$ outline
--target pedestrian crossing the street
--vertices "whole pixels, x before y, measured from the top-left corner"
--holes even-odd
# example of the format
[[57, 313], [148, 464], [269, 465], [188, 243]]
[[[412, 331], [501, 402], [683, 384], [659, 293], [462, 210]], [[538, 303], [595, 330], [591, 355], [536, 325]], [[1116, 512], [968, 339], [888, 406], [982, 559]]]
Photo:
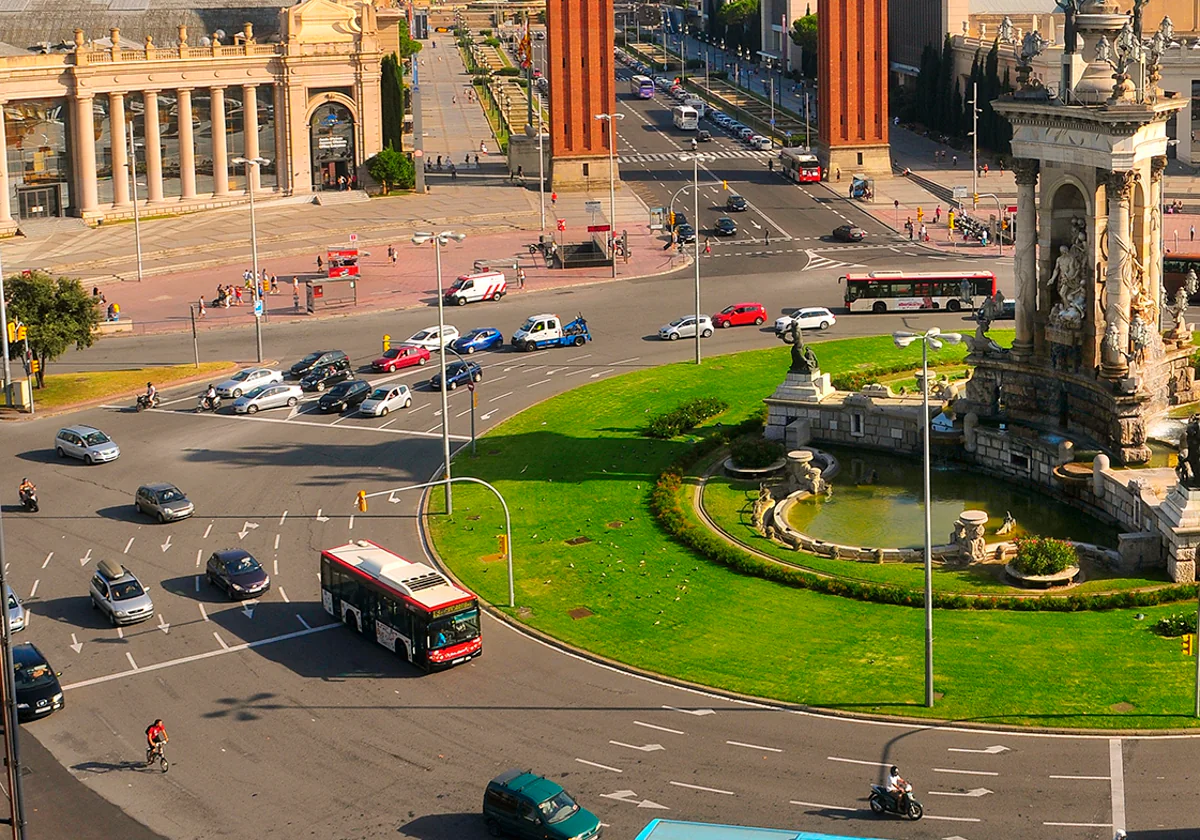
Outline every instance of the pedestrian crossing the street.
[[[715, 159], [764, 159], [772, 157], [774, 153], [766, 150], [736, 149], [738, 150], [723, 150], [705, 151], [706, 156]], [[618, 156], [617, 163], [622, 164], [657, 162], [676, 162], [680, 160], [678, 151], [670, 153], [650, 153]]]

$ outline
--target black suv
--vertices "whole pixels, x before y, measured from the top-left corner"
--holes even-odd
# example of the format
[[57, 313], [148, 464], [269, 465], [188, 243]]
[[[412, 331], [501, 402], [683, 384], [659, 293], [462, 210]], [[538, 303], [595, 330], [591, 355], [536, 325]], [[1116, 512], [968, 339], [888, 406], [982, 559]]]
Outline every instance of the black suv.
[[747, 210], [748, 206], [745, 197], [735, 194], [728, 197], [726, 203], [726, 208], [728, 211], [739, 212]]
[[289, 375], [293, 378], [302, 379], [316, 369], [340, 363], [348, 370], [350, 365], [349, 359], [343, 351], [337, 350], [329, 350], [325, 351], [317, 351], [309, 354], [290, 368]]
[[330, 364], [316, 368], [302, 378], [300, 384], [304, 391], [323, 391], [329, 386], [352, 378], [353, 374], [348, 359], [343, 359]]
[[318, 399], [318, 408], [323, 412], [342, 411], [358, 407], [367, 397], [371, 391], [371, 387], [368, 382], [356, 379], [339, 383]]

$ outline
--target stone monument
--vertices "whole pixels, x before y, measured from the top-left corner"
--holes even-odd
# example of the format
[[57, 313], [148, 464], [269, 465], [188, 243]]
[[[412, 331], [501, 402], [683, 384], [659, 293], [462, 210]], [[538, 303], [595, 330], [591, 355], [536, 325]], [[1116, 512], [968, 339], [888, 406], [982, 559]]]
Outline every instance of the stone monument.
[[1176, 469], [1177, 483], [1169, 492], [1159, 508], [1161, 530], [1165, 539], [1168, 573], [1175, 582], [1195, 582], [1197, 548], [1200, 543], [1200, 417], [1194, 415], [1189, 421], [1181, 439]]
[[790, 331], [781, 338], [786, 342], [791, 344], [791, 363], [784, 382], [774, 392], [772, 399], [818, 403], [835, 392], [830, 381], [830, 375], [821, 373], [816, 356], [812, 348], [804, 344], [802, 332], [797, 322], [793, 321]]
[[993, 103], [1012, 125], [1018, 213], [1015, 226], [1016, 338], [1010, 354], [995, 353], [978, 335], [967, 361], [975, 367], [960, 414], [974, 411], [981, 420], [1055, 429], [1109, 451], [1117, 464], [1148, 461], [1147, 426], [1172, 404], [1196, 399], [1188, 362], [1190, 348], [1161, 336], [1160, 231], [1168, 120], [1187, 104], [1183, 96], [1157, 88], [1161, 57], [1172, 44], [1169, 19], [1147, 40], [1139, 17], [1125, 15], [1112, 0], [1069, 2], [1066, 66], [1056, 92], [1032, 75], [1032, 61], [1042, 47], [1039, 39], [1026, 37], [1017, 45], [1011, 21], [1001, 27], [1001, 41], [1017, 54], [1019, 89]]

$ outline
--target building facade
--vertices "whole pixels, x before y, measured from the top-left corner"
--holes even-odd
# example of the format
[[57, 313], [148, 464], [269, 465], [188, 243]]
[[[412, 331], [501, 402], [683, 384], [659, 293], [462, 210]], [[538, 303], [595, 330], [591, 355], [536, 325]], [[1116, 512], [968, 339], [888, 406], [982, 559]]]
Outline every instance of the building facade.
[[890, 173], [888, 95], [888, 0], [820, 0], [818, 7], [818, 53], [821, 72], [818, 81], [819, 123], [817, 152], [826, 171], [833, 173]]
[[[89, 40], [86, 30], [75, 28], [71, 44], [37, 54], [8, 44], [0, 57], [0, 129], [6, 165], [0, 169], [0, 232], [12, 232], [22, 219], [74, 214], [91, 224], [131, 216], [135, 194], [142, 213], [190, 212], [245, 200], [250, 189], [262, 197], [310, 193], [365, 177], [362, 164], [381, 148], [379, 26], [374, 5], [330, 0], [307, 0], [276, 11], [279, 26], [274, 42], [260, 43], [250, 22], [224, 44], [225, 33], [194, 36], [183, 23], [175, 27], [175, 43], [162, 47], [151, 33], [133, 45], [113, 26], [102, 41]], [[269, 162], [249, 167], [234, 160], [258, 158]]]

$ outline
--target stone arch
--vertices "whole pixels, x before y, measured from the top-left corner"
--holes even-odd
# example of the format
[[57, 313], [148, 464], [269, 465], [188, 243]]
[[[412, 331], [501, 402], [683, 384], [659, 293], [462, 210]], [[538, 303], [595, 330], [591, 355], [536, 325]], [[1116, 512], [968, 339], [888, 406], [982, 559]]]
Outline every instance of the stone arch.
[[[1051, 276], [1061, 245], [1071, 245], [1074, 237], [1073, 220], [1079, 218], [1087, 220], [1089, 243], [1094, 255], [1097, 232], [1093, 223], [1095, 199], [1094, 192], [1088, 188], [1075, 175], [1064, 173], [1045, 191], [1040, 217], [1041, 224], [1040, 239], [1042, 246], [1040, 256], [1040, 275], [1047, 283]], [[1039, 283], [1038, 311], [1046, 316], [1057, 299], [1055, 291]]]
[[310, 97], [306, 105], [305, 118], [306, 123], [311, 120], [317, 108], [330, 102], [337, 102], [349, 109], [356, 123], [358, 122], [357, 105], [352, 98], [344, 94], [332, 91], [324, 91]]
[[317, 189], [343, 189], [356, 176], [361, 159], [360, 127], [358, 109], [353, 99], [339, 92], [323, 91], [310, 98], [305, 111], [305, 123], [308, 135], [312, 182]]

